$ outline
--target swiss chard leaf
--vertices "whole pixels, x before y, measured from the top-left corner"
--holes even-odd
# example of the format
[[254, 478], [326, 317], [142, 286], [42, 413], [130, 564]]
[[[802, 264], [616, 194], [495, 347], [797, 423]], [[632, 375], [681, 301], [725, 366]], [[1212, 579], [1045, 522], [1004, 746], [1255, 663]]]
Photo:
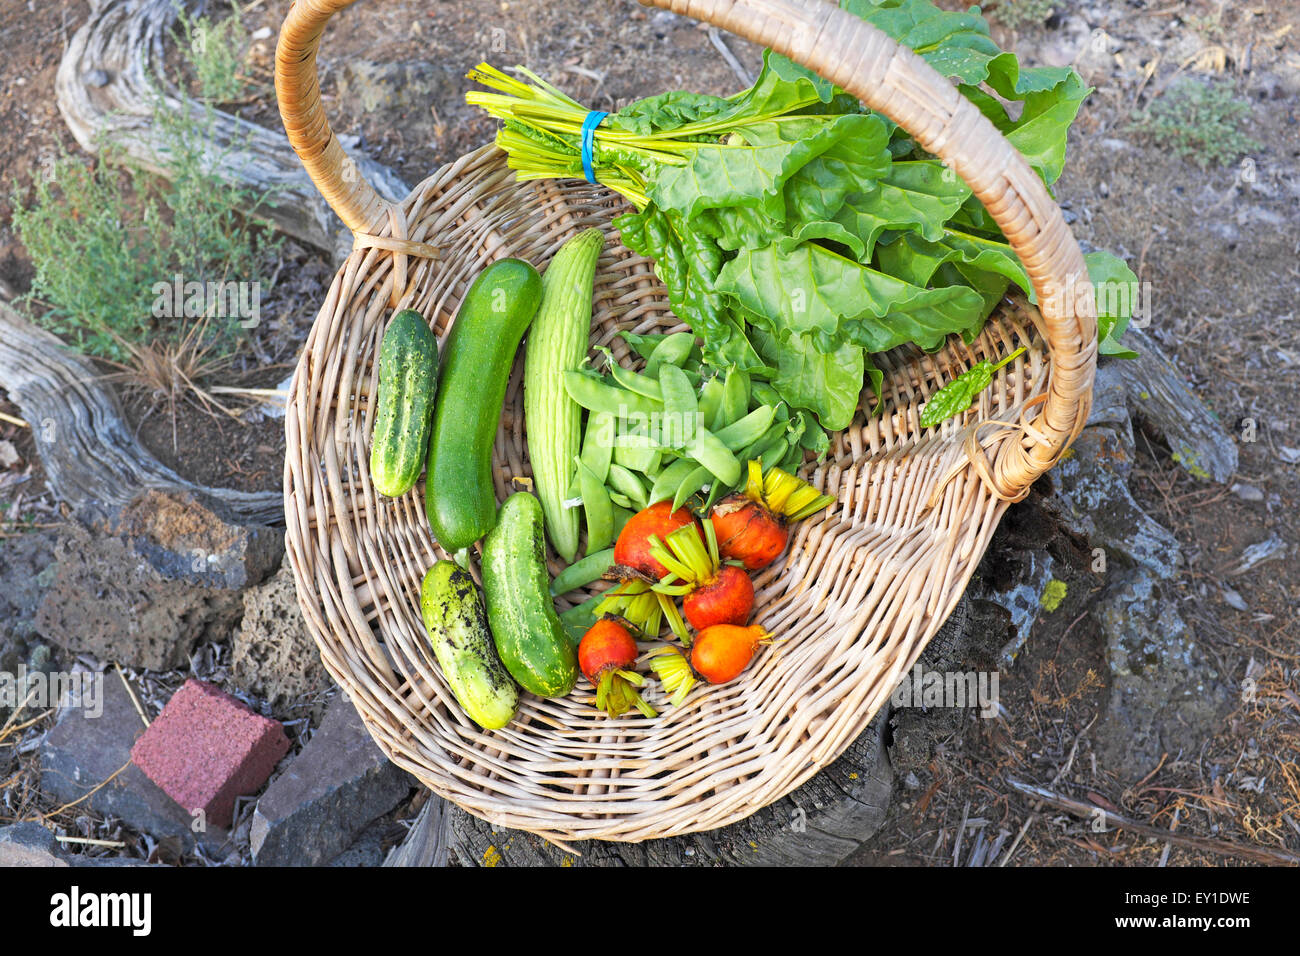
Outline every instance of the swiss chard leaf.
[[[912, 49], [943, 76], [957, 81], [964, 95], [973, 100], [1050, 185], [1059, 178], [1064, 160], [1066, 133], [1089, 90], [1071, 67], [1022, 67], [1014, 54], [1002, 51], [990, 37], [987, 22], [973, 9], [965, 13], [938, 9], [927, 0], [842, 0], [841, 6]], [[1008, 103], [1024, 103], [1016, 120], [999, 99]], [[997, 97], [981, 89], [985, 84]]]
[[[691, 226], [701, 213], [711, 210], [741, 208], [758, 213], [740, 224], [750, 231], [741, 231], [735, 223], [705, 218], [704, 227], [727, 249], [754, 242], [753, 228], [762, 228], [759, 239], [784, 235], [787, 221], [787, 187], [793, 177], [791, 206], [801, 215], [823, 220], [859, 178], [869, 182], [889, 169], [887, 128], [879, 118], [861, 113], [832, 117], [796, 117], [781, 121], [764, 121], [745, 126], [731, 142], [700, 145], [686, 165], [665, 167], [651, 188], [650, 197], [660, 209], [676, 211]], [[801, 203], [814, 204], [806, 212]]]
[[931, 240], [941, 238], [944, 223], [954, 215], [971, 195], [969, 187], [938, 161], [895, 161], [884, 176], [870, 189], [850, 193], [834, 220], [854, 238], [844, 241], [853, 248], [858, 261], [870, 261], [876, 241], [884, 230], [914, 229]]
[[1141, 300], [1141, 289], [1136, 276], [1122, 260], [1108, 252], [1098, 251], [1084, 255], [1096, 298], [1099, 345], [1100, 354], [1126, 358], [1137, 358], [1137, 353], [1121, 345], [1119, 340], [1135, 314], [1150, 319], [1137, 308]]
[[857, 409], [864, 381], [865, 357], [862, 347], [846, 344], [828, 352], [818, 347], [810, 337], [794, 333], [782, 337], [758, 327], [752, 334], [761, 355], [776, 370], [771, 381], [784, 399], [796, 408], [807, 409], [816, 415], [823, 428], [832, 431], [842, 430], [850, 424]]
[[610, 115], [605, 121], [611, 128], [647, 135], [664, 130], [670, 130], [692, 123], [713, 118], [732, 108], [731, 102], [725, 98], [684, 91], [672, 91], [639, 100]]
[[753, 86], [731, 98], [732, 108], [726, 115], [728, 122], [792, 112], [820, 112], [822, 108], [840, 105], [836, 112], [850, 112], [859, 110], [856, 100], [843, 94], [829, 81], [812, 71], [782, 55], [765, 49], [762, 69]]
[[955, 288], [926, 289], [906, 282], [838, 254], [814, 242], [781, 241], [756, 249], [744, 249], [722, 267], [715, 283], [716, 291], [731, 295], [750, 312], [766, 317], [776, 330], [813, 336], [817, 345], [831, 351], [848, 340], [873, 352], [883, 352], [910, 341], [930, 350], [952, 332], [965, 332], [979, 323], [982, 300], [974, 290]]

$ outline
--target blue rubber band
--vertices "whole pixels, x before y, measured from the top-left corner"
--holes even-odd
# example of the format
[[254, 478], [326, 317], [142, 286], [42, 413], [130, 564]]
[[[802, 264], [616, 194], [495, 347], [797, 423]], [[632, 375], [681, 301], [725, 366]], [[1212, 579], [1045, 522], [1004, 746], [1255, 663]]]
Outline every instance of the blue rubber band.
[[594, 130], [608, 114], [607, 112], [593, 110], [588, 113], [584, 120], [581, 133], [581, 156], [584, 174], [587, 181], [593, 185], [597, 183], [594, 175], [593, 162]]

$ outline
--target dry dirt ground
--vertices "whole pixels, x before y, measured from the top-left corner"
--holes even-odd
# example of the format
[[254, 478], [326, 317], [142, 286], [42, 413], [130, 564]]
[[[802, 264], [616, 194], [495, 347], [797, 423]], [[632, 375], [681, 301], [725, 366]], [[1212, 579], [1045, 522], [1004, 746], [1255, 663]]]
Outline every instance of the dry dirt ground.
[[[1239, 482], [1262, 490], [1262, 500], [1252, 502], [1186, 473], [1158, 441], [1141, 436], [1134, 492], [1150, 514], [1177, 534], [1189, 561], [1177, 585], [1180, 609], [1231, 684], [1253, 677], [1260, 688], [1254, 702], [1243, 701], [1198, 753], [1169, 754], [1141, 780], [1121, 779], [1094, 754], [1087, 730], [1105, 707], [1110, 682], [1103, 647], [1086, 609], [1045, 616], [1015, 665], [1001, 675], [1007, 721], [958, 720], [934, 755], [923, 788], [898, 788], [887, 826], [853, 860], [862, 863], [952, 865], [956, 830], [964, 816], [1020, 835], [1013, 864], [1236, 864], [1232, 857], [1142, 840], [1120, 830], [1097, 835], [1078, 819], [1033, 805], [1006, 787], [1007, 775], [1061, 790], [1160, 828], [1248, 845], [1300, 850], [1300, 571], [1295, 560], [1267, 563], [1232, 582], [1244, 611], [1222, 602], [1222, 571], [1245, 547], [1278, 533], [1296, 554], [1300, 477], [1293, 452], [1300, 442], [1300, 328], [1296, 321], [1300, 243], [1300, 4], [1214, 0], [1060, 0], [1047, 23], [1011, 30], [995, 23], [995, 36], [1031, 64], [1073, 62], [1096, 89], [1072, 130], [1066, 173], [1055, 189], [1081, 241], [1122, 254], [1152, 290], [1152, 334], [1165, 346], [1202, 400], [1240, 440]], [[499, 65], [527, 64], [593, 108], [612, 109], [628, 99], [678, 87], [725, 95], [743, 84], [705, 30], [625, 0], [593, 4], [572, 0], [373, 0], [341, 15], [325, 34], [321, 54], [323, 94], [335, 127], [414, 184], [442, 163], [489, 138], [492, 124], [463, 105], [464, 71], [483, 58]], [[9, 188], [22, 190], [60, 148], [76, 151], [53, 102], [53, 79], [63, 44], [88, 13], [85, 2], [0, 1], [0, 290], [6, 297], [28, 291], [32, 266], [9, 227]], [[1245, 132], [1260, 144], [1235, 164], [1202, 168], [1134, 131], [1134, 119], [1181, 77], [1221, 80], [1251, 105]], [[243, 434], [230, 422], [178, 428], [184, 449], [169, 450], [173, 424], [144, 414], [147, 395], [132, 405], [148, 444], [165, 460], [196, 479], [252, 487], [277, 487], [283, 443], [273, 429]], [[11, 441], [19, 461], [0, 467], [1, 536], [53, 518], [31, 441], [21, 427], [0, 419], [0, 441]], [[357, 64], [424, 63], [420, 98], [368, 108], [355, 97]], [[252, 42], [244, 62], [256, 92], [239, 110], [271, 127], [279, 126], [270, 84], [273, 38]], [[248, 31], [278, 27], [285, 3], [254, 0], [243, 13]], [[727, 40], [741, 72], [756, 70], [758, 50]], [[999, 535], [1024, 533], [1033, 505], [1013, 509]], [[294, 270], [326, 282], [329, 270], [303, 254]], [[305, 333], [311, 306], [298, 302], [291, 323]], [[203, 451], [217, 442], [238, 452], [219, 461]]]

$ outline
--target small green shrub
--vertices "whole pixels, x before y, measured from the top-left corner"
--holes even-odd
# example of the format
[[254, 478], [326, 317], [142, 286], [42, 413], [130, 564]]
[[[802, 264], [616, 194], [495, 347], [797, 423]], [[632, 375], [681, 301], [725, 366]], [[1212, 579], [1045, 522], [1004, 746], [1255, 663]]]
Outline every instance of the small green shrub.
[[1230, 80], [1214, 80], [1203, 83], [1188, 77], [1176, 82], [1150, 104], [1145, 113], [1136, 114], [1133, 125], [1139, 131], [1149, 135], [1156, 144], [1205, 168], [1230, 164], [1242, 156], [1263, 148], [1261, 143], [1246, 135], [1242, 127], [1251, 114], [1250, 102], [1235, 97]]
[[247, 84], [242, 72], [242, 53], [248, 42], [248, 34], [241, 21], [239, 3], [231, 3], [231, 15], [217, 23], [204, 17], [194, 18], [177, 2], [178, 36], [194, 74], [199, 98], [212, 103], [227, 103], [238, 99], [244, 94]]
[[[133, 346], [182, 341], [198, 318], [174, 302], [159, 310], [157, 287], [180, 276], [184, 282], [256, 284], [260, 297], [270, 290], [266, 271], [281, 242], [244, 213], [265, 199], [225, 183], [217, 174], [228, 152], [213, 147], [218, 114], [210, 99], [201, 110], [175, 111], [158, 92], [151, 121], [161, 140], [160, 153], [172, 179], [162, 181], [108, 147], [91, 163], [64, 154], [53, 165], [51, 174], [37, 180], [30, 203], [15, 192], [13, 224], [35, 267], [31, 297], [49, 307], [37, 320], [87, 353], [119, 362], [130, 361]], [[204, 339], [219, 355], [232, 352], [245, 332], [240, 315], [222, 312], [204, 317]], [[210, 64], [235, 53], [216, 53], [216, 38], [230, 38], [234, 31], [214, 29], [203, 19], [184, 22], [193, 35], [207, 37], [202, 47]]]

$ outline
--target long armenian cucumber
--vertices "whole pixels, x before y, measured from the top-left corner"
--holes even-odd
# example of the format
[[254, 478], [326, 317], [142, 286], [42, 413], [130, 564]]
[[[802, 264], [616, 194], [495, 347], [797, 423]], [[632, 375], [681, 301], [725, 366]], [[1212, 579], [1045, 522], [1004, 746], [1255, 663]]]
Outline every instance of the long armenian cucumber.
[[579, 369], [587, 352], [590, 332], [594, 274], [605, 237], [599, 228], [590, 228], [564, 243], [551, 260], [543, 276], [541, 304], [529, 330], [525, 348], [524, 385], [525, 431], [536, 493], [542, 505], [546, 533], [561, 558], [572, 564], [579, 546], [579, 523], [577, 509], [566, 509], [562, 503], [574, 476], [574, 458], [580, 453], [580, 408], [565, 390], [563, 372]]
[[436, 658], [450, 688], [467, 715], [484, 729], [497, 729], [505, 726], [513, 718], [518, 702], [518, 689], [497, 655], [481, 598], [472, 576], [450, 561], [440, 561], [427, 572], [421, 587], [421, 614]]
[[385, 330], [380, 348], [378, 386], [370, 462], [371, 479], [377, 491], [388, 497], [398, 497], [414, 487], [425, 464], [438, 375], [438, 357], [437, 341], [424, 317], [416, 310], [406, 309], [396, 315]]
[[446, 343], [430, 437], [425, 494], [426, 511], [436, 541], [450, 553], [466, 547], [486, 534], [496, 523], [496, 502], [491, 472], [492, 450], [499, 424], [506, 389], [518, 344], [537, 310], [541, 294], [541, 277], [531, 265], [519, 259], [500, 259], [481, 272], [465, 296]]
[[529, 492], [518, 492], [510, 496], [501, 507], [498, 523], [485, 538], [481, 566], [488, 616], [498, 655], [513, 678], [526, 690], [543, 697], [561, 697], [569, 693], [577, 679], [578, 670], [575, 647], [568, 638], [552, 602], [546, 566], [542, 508], [537, 498]]

